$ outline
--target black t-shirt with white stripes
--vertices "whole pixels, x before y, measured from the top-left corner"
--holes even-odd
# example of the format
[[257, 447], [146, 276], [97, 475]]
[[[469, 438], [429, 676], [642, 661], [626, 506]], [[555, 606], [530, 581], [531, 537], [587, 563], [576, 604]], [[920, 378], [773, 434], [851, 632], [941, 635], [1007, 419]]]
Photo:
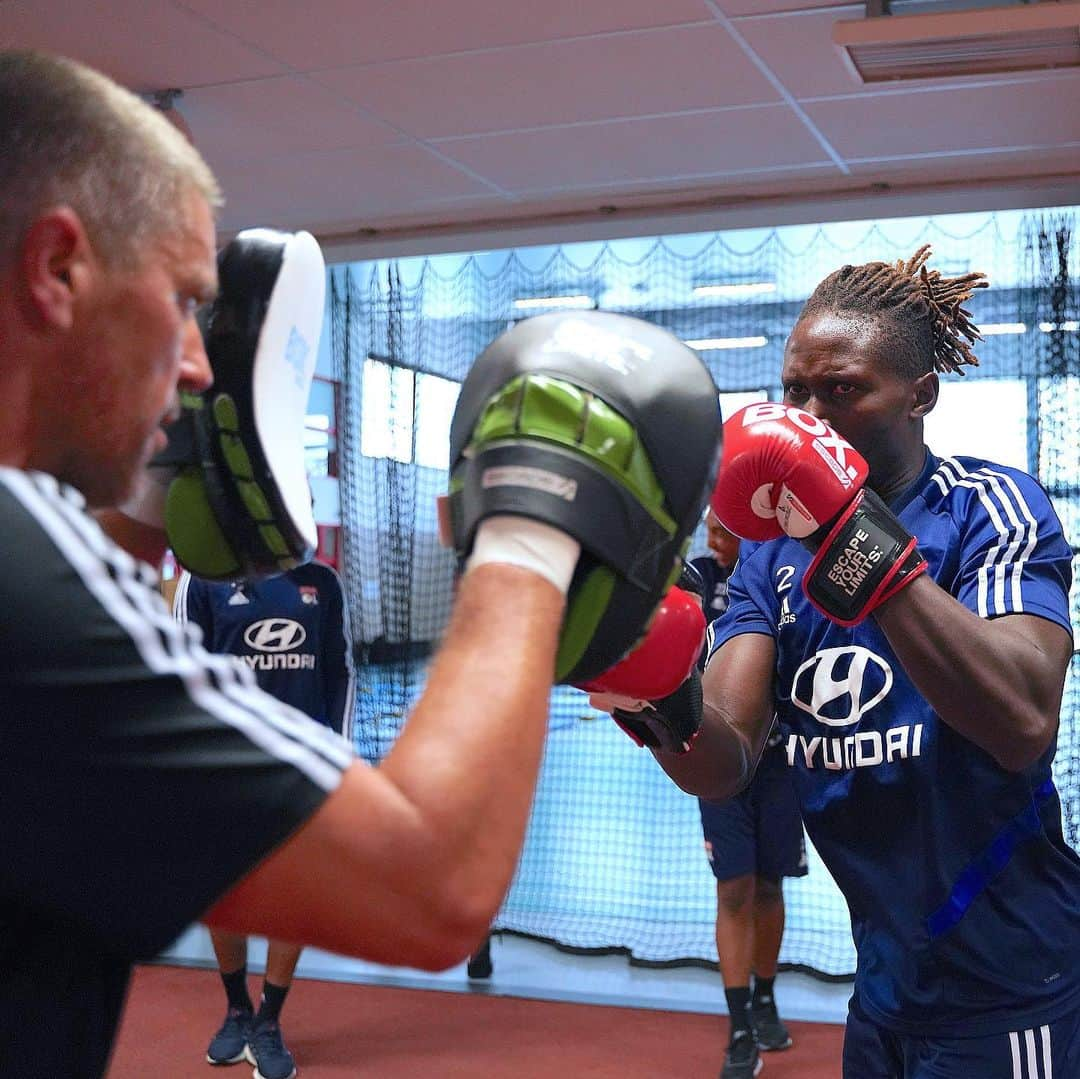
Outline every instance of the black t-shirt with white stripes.
[[0, 610], [4, 611], [0, 657], [0, 706], [4, 737], [0, 767], [3, 855], [0, 859], [0, 1076], [94, 1077], [103, 1075], [133, 960], [157, 954], [247, 871], [310, 816], [337, 784], [354, 755], [342, 738], [258, 689], [251, 674], [226, 657], [210, 656], [171, 615], [157, 591], [155, 573], [112, 543], [85, 510], [80, 494], [42, 474], [0, 468]]

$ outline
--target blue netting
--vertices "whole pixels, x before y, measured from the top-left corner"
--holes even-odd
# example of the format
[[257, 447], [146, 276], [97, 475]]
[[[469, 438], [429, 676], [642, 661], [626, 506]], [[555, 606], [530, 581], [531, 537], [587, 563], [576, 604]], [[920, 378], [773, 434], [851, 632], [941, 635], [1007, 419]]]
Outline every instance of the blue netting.
[[[1024, 324], [1025, 332], [989, 336], [977, 349], [982, 365], [968, 374], [966, 385], [1007, 379], [1026, 404], [1027, 463], [1052, 493], [1071, 540], [1080, 539], [1080, 332], [1073, 214], [973, 215], [928, 221], [786, 229], [355, 265], [332, 272], [332, 303], [336, 373], [342, 384], [341, 476], [345, 579], [352, 610], [354, 639], [364, 648], [357, 722], [359, 752], [373, 762], [386, 754], [423, 682], [426, 655], [436, 643], [449, 610], [454, 560], [436, 541], [434, 499], [446, 486], [445, 462], [420, 464], [424, 440], [445, 440], [445, 416], [425, 411], [424, 379], [461, 381], [477, 353], [522, 314], [514, 300], [545, 295], [588, 296], [603, 307], [647, 318], [686, 338], [761, 339], [765, 342], [703, 352], [722, 391], [763, 391], [777, 398], [783, 344], [802, 302], [820, 278], [843, 262], [906, 258], [923, 241], [935, 245], [934, 266], [951, 275], [975, 268], [988, 272], [993, 285], [970, 303], [976, 325]], [[702, 849], [697, 801], [683, 794], [606, 719], [590, 712], [584, 694], [561, 687], [553, 695], [549, 738], [528, 836], [512, 888], [496, 925], [575, 948], [625, 951], [641, 962], [715, 961], [715, 890]], [[809, 876], [785, 883], [788, 918], [780, 962], [838, 977], [854, 971], [854, 955], [844, 903], [812, 849]], [[1065, 808], [1067, 837], [1076, 845], [1080, 831], [1080, 694], [1075, 663], [1066, 688], [1056, 772]], [[702, 303], [692, 291], [703, 283], [773, 283], [774, 291]], [[409, 376], [389, 378], [389, 392], [365, 401], [364, 370], [371, 358]], [[364, 432], [385, 432], [394, 421], [405, 426], [391, 449], [364, 456]], [[988, 428], [1024, 427], [1015, 392], [1008, 416], [982, 418]], [[693, 554], [706, 550], [699, 534]]]

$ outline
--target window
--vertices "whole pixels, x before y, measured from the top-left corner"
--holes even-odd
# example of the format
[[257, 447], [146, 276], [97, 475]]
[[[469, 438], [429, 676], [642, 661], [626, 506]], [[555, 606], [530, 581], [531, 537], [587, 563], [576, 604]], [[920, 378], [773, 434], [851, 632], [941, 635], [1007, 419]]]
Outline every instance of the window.
[[337, 456], [336, 403], [337, 381], [316, 374], [312, 384], [305, 418], [304, 439], [305, 468], [309, 477], [335, 477], [337, 473]]
[[416, 463], [428, 467], [444, 470], [449, 469], [450, 424], [460, 391], [460, 383], [420, 372], [417, 376], [417, 414]]
[[361, 451], [364, 456], [390, 458], [403, 463], [414, 463], [427, 467], [445, 470], [449, 468], [449, 442], [450, 424], [461, 386], [455, 381], [393, 365], [383, 361], [369, 358], [364, 365], [363, 412], [361, 423]]
[[939, 401], [933, 411], [926, 417], [924, 428], [926, 443], [937, 457], [960, 455], [986, 458], [991, 461], [1028, 471], [1028, 399], [1026, 381], [1019, 379], [973, 379], [941, 380]]
[[762, 401], [768, 400], [768, 393], [763, 389], [760, 390], [720, 392], [719, 403], [722, 417], [725, 421], [740, 409], [748, 405]]

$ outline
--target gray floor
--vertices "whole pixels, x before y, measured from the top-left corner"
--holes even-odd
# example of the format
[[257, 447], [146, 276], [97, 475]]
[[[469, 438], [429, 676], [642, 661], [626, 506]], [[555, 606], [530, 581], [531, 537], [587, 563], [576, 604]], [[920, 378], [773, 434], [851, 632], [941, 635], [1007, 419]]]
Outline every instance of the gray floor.
[[[297, 976], [384, 986], [482, 993], [535, 999], [717, 1014], [727, 1014], [720, 974], [703, 968], [652, 969], [633, 966], [622, 956], [571, 956], [547, 944], [508, 935], [494, 938], [492, 946], [494, 973], [490, 981], [469, 983], [464, 964], [439, 974], [362, 962], [310, 948], [302, 954]], [[850, 991], [849, 983], [829, 984], [799, 973], [783, 972], [777, 978], [776, 997], [783, 1016], [796, 1020], [843, 1023]], [[213, 966], [213, 953], [206, 929], [197, 925], [181, 936], [161, 958], [183, 964]], [[261, 973], [265, 960], [265, 943], [253, 939], [249, 959], [249, 970]]]

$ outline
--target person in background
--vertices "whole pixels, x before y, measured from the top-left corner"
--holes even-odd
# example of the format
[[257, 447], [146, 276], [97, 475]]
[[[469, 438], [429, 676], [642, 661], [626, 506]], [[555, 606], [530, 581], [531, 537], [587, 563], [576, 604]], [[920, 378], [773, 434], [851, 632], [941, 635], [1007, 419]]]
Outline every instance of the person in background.
[[[310, 562], [268, 579], [226, 583], [205, 581], [186, 572], [180, 577], [173, 601], [174, 615], [181, 623], [199, 626], [208, 651], [231, 656], [252, 671], [260, 688], [340, 734], [352, 745], [355, 683], [347, 610], [341, 581], [332, 568], [318, 562]], [[226, 1019], [209, 1044], [206, 1061], [216, 1065], [233, 1064], [245, 1058], [256, 1065], [255, 1079], [291, 1079], [296, 1073], [295, 1062], [284, 1041], [279, 1018], [302, 950], [301, 946], [278, 940], [268, 940], [264, 984], [256, 1013], [247, 988], [248, 935], [210, 927], [209, 931], [227, 1000]]]
[[[717, 885], [716, 943], [729, 1015], [729, 1037], [721, 1079], [749, 1079], [760, 1066], [759, 1050], [772, 1051], [788, 1049], [793, 1041], [778, 1013], [774, 988], [785, 917], [782, 878], [807, 874], [804, 835], [795, 792], [778, 732], [773, 730], [752, 782], [742, 791], [723, 803], [699, 799], [706, 854]], [[704, 580], [704, 614], [710, 623], [721, 617], [728, 608], [728, 582], [739, 558], [740, 542], [709, 509], [706, 514], [707, 541], [711, 554], [690, 560]]]

